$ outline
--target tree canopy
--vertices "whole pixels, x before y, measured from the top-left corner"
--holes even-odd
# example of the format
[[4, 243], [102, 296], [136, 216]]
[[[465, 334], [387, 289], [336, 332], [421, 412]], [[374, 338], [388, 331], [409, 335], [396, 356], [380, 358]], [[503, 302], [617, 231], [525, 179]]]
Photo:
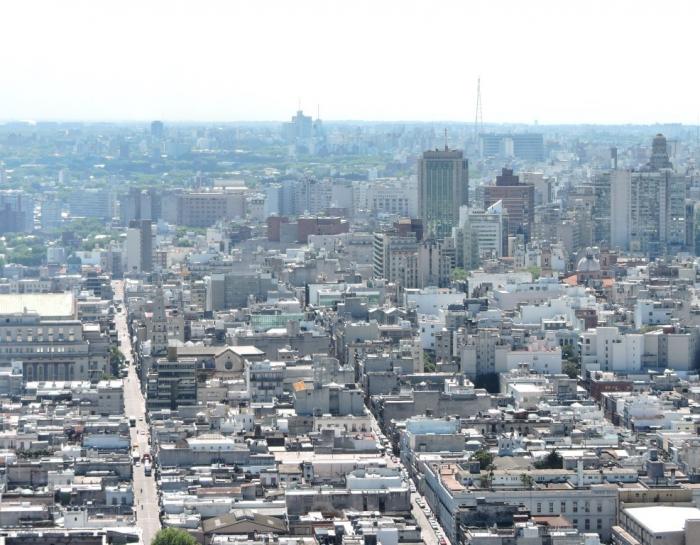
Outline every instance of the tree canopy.
[[166, 528], [159, 530], [152, 541], [151, 545], [198, 545], [198, 541], [190, 534], [184, 530], [170, 527], [172, 528]]

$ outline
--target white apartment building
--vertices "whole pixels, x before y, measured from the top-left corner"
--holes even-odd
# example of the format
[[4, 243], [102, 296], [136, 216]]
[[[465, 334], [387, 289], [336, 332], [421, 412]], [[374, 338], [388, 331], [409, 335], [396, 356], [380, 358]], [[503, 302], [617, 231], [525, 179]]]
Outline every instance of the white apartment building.
[[622, 334], [617, 327], [599, 327], [581, 333], [580, 349], [581, 355], [581, 363], [584, 369], [592, 370], [613, 371], [619, 373], [634, 373], [646, 369], [670, 369], [680, 371], [688, 371], [692, 369], [698, 349], [698, 331], [694, 329], [683, 331], [670, 331], [658, 330], [645, 333], [632, 333]]

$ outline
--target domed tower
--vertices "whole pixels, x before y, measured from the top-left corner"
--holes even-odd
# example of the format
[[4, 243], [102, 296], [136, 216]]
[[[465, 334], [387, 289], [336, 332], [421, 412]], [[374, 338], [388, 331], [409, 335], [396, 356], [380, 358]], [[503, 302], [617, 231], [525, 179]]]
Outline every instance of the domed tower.
[[585, 254], [578, 262], [576, 271], [578, 284], [588, 285], [601, 279], [601, 270], [600, 263], [596, 255], [595, 249], [590, 247], [586, 249]]
[[648, 166], [650, 170], [658, 170], [666, 168], [672, 168], [672, 164], [669, 159], [667, 144], [667, 141], [664, 135], [659, 133], [654, 138], [652, 144], [652, 152]]

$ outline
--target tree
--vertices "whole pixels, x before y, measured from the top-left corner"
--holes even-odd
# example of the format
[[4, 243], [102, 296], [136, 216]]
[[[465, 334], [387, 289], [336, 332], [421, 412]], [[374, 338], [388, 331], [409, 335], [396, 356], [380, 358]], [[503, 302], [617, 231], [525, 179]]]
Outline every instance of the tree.
[[199, 545], [197, 540], [190, 534], [184, 530], [170, 527], [159, 530], [152, 541], [151, 545]]
[[580, 372], [580, 358], [576, 348], [572, 345], [567, 344], [562, 347], [562, 358], [563, 362], [561, 370], [571, 378], [576, 378]]
[[570, 361], [564, 361], [562, 366], [562, 370], [564, 374], [568, 375], [569, 378], [575, 379], [579, 376], [580, 368], [577, 363]]
[[556, 450], [552, 450], [544, 459], [535, 463], [535, 467], [538, 469], [563, 469], [563, 458]]
[[521, 484], [528, 489], [532, 489], [534, 486], [534, 479], [529, 475], [524, 473], [520, 475]]
[[540, 277], [541, 273], [541, 268], [540, 268], [536, 266], [532, 266], [527, 269], [527, 271], [531, 273], [533, 280], [537, 280]]
[[493, 461], [493, 455], [489, 452], [483, 449], [475, 452], [472, 458], [480, 463], [480, 470], [485, 470], [489, 469], [492, 465]]
[[451, 272], [451, 277], [453, 281], [457, 281], [464, 280], [467, 278], [467, 274], [465, 270], [463, 268], [455, 267]]
[[425, 350], [424, 353], [424, 372], [434, 372], [436, 369], [435, 353], [433, 351], [429, 351]]
[[110, 366], [111, 374], [115, 376], [118, 375], [120, 369], [123, 365], [125, 361], [125, 357], [121, 351], [115, 346], [112, 346], [110, 350]]

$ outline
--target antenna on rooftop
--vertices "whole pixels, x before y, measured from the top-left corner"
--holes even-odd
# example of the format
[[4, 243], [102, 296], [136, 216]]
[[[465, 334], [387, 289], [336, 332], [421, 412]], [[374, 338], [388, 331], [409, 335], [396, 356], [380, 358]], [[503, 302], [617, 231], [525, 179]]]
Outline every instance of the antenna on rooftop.
[[444, 129], [444, 140], [445, 142], [444, 147], [445, 151], [448, 151], [448, 131], [446, 127]]
[[477, 145], [479, 136], [483, 129], [483, 117], [481, 96], [480, 83], [480, 76], [477, 80], [477, 85], [476, 106], [475, 110], [474, 131], [474, 144]]

